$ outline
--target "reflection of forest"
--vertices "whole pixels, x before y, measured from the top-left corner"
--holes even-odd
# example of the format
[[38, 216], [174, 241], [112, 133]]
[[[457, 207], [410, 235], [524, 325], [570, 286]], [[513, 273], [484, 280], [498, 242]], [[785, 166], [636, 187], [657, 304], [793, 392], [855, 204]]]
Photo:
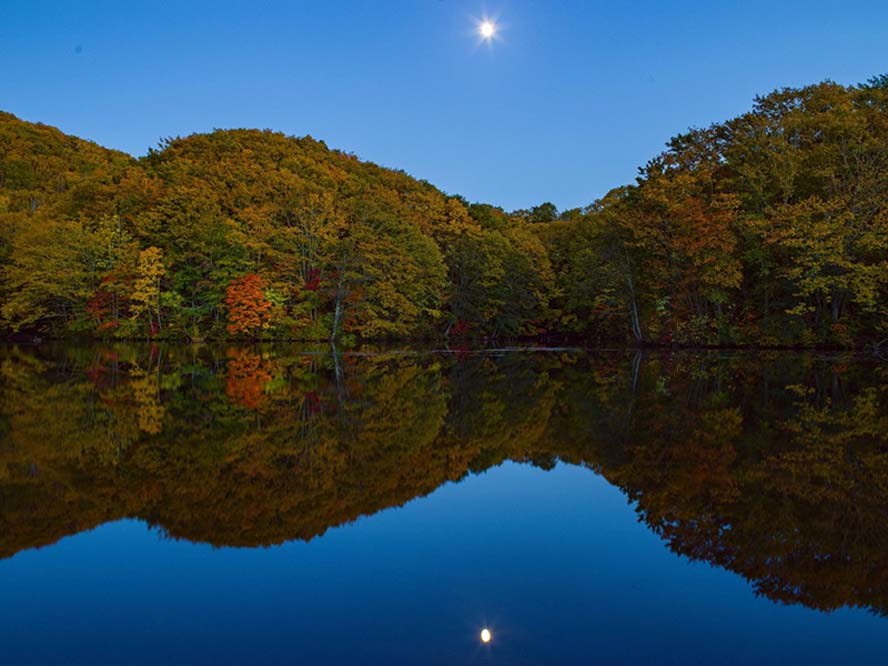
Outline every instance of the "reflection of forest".
[[636, 501], [639, 515], [677, 553], [712, 562], [745, 576], [768, 598], [827, 609], [853, 604], [888, 613], [888, 386], [886, 368], [860, 359], [778, 354], [768, 356], [698, 354], [647, 355], [558, 352], [425, 354], [332, 354], [257, 348], [221, 350], [205, 347], [184, 350], [120, 345], [107, 348], [5, 348], [0, 353], [2, 368], [0, 435], [0, 557], [123, 517], [138, 517], [163, 528], [170, 536], [220, 545], [255, 546], [312, 538], [335, 526], [431, 492], [441, 484], [511, 459], [550, 468], [557, 459], [594, 468]]

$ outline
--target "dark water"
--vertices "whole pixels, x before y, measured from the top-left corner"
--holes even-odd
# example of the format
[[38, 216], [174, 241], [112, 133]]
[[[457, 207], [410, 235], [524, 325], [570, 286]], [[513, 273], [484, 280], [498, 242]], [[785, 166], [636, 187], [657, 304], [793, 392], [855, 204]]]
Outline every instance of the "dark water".
[[[805, 354], [583, 352], [574, 350], [339, 353], [322, 349], [110, 346], [0, 349], [0, 664], [290, 664], [885, 663], [888, 642], [888, 369], [875, 358]], [[494, 636], [487, 646], [478, 637], [486, 626]]]

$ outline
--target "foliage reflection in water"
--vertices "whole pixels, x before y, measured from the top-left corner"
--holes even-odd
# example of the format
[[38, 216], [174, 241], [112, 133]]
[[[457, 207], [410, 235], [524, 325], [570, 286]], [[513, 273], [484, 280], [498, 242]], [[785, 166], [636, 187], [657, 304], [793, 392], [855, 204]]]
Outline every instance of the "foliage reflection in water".
[[331, 353], [324, 348], [112, 346], [100, 347], [6, 347], [2, 352], [2, 445], [0, 449], [0, 556], [6, 557], [124, 517], [142, 518], [172, 537], [221, 546], [263, 546], [318, 537], [333, 527], [428, 494], [443, 484], [512, 460], [550, 469], [557, 461], [589, 467], [632, 499], [639, 518], [676, 553], [734, 571], [767, 598], [827, 611], [848, 606], [888, 613], [888, 396], [885, 367], [871, 358], [808, 354], [582, 352], [575, 350], [364, 352]]

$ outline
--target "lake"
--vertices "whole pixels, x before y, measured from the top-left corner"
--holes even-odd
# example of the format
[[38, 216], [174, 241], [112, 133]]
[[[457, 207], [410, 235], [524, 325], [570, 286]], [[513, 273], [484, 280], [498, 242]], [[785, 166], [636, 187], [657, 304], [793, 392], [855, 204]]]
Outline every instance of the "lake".
[[110, 345], [0, 347], [0, 664], [619, 664], [876, 663], [888, 653], [888, 366], [873, 356], [783, 352], [587, 351], [576, 349], [446, 349], [331, 351], [330, 347]]

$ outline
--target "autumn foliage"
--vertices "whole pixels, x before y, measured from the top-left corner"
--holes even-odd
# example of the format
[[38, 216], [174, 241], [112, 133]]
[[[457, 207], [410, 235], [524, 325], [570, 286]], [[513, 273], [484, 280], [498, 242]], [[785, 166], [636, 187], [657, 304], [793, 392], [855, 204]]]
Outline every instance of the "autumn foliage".
[[266, 298], [266, 283], [259, 275], [252, 273], [232, 281], [226, 291], [225, 302], [228, 312], [229, 321], [227, 328], [228, 334], [250, 336], [256, 334], [270, 325], [268, 317], [273, 308], [273, 304]]
[[587, 207], [559, 212], [551, 202], [511, 212], [443, 193], [427, 183], [331, 149], [321, 141], [256, 130], [223, 130], [168, 140], [139, 160], [0, 113], [0, 325], [5, 333], [91, 334], [97, 337], [218, 339], [232, 336], [303, 339], [506, 338], [521, 336], [573, 335], [592, 341], [721, 345], [875, 346], [888, 335], [888, 75], [852, 87], [826, 82], [758, 97], [747, 114], [670, 138], [666, 150], [643, 166], [635, 183], [615, 189]]

